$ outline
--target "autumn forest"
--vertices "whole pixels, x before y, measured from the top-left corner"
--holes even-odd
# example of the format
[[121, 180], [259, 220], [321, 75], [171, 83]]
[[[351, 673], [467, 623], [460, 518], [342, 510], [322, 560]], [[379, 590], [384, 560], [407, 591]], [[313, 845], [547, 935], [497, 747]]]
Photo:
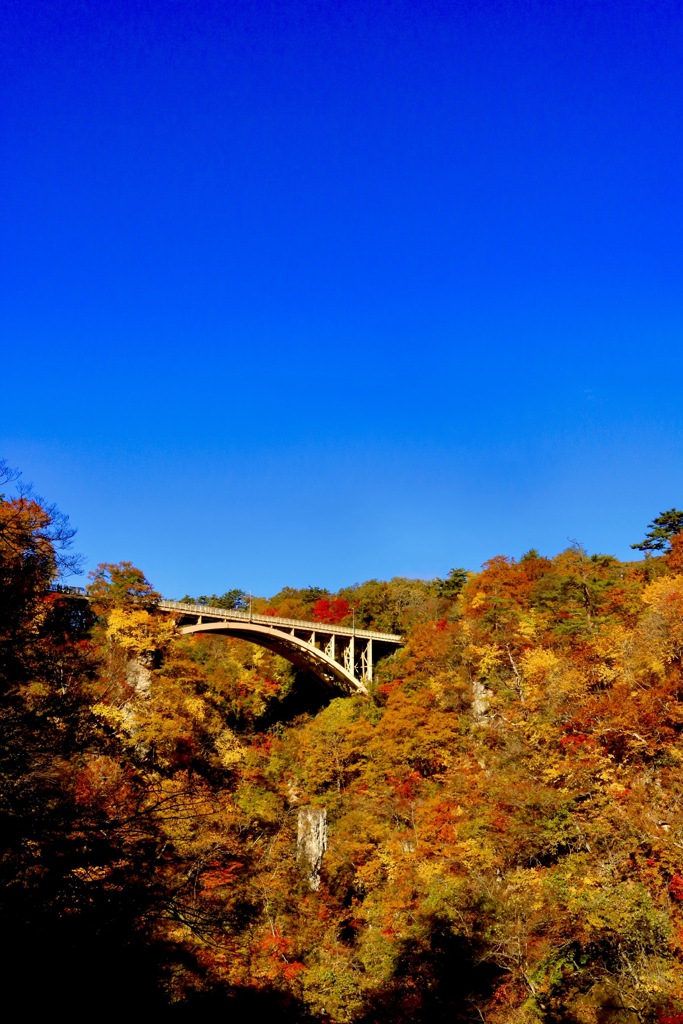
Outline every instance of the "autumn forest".
[[[237, 1023], [268, 1012], [281, 1024], [433, 1024], [478, 1021], [493, 1024], [683, 1023], [683, 512], [661, 512], [634, 542], [634, 561], [588, 552], [577, 543], [549, 558], [532, 549], [518, 559], [495, 553], [475, 574], [456, 567], [437, 579], [370, 580], [332, 593], [314, 586], [251, 599], [255, 612], [402, 634], [405, 646], [377, 663], [369, 697], [330, 690], [270, 651], [235, 638], [182, 634], [142, 569], [128, 562], [100, 565], [87, 579], [79, 577], [70, 522], [5, 467], [0, 502], [0, 668], [3, 732], [0, 760], [1, 910], [9, 950], [3, 958], [5, 992], [19, 997], [26, 1012], [68, 1011], [72, 1020], [91, 1016], [94, 1008], [170, 1021], [219, 1018]], [[301, 821], [325, 821], [325, 841], [314, 867], [301, 857]], [[226, 608], [244, 608], [248, 597], [227, 578], [225, 594], [183, 596]], [[89, 600], [73, 597], [69, 584], [86, 585]]]

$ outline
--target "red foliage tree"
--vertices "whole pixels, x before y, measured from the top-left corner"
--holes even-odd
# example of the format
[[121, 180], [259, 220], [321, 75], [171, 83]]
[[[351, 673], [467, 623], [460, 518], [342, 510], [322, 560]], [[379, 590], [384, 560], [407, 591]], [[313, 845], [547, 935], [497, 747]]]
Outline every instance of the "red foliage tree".
[[313, 610], [313, 620], [319, 622], [329, 624], [337, 624], [342, 622], [349, 614], [351, 610], [350, 604], [342, 598], [322, 598], [315, 603]]

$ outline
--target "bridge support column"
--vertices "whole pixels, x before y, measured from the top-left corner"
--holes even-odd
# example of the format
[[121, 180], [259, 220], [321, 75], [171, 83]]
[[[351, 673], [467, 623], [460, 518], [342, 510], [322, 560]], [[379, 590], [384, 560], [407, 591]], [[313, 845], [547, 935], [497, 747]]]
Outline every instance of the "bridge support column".
[[373, 677], [373, 662], [372, 639], [368, 639], [366, 643], [365, 648], [361, 650], [361, 675], [363, 679], [371, 682]]
[[355, 636], [351, 636], [348, 641], [348, 643], [343, 652], [344, 660], [344, 667], [350, 674], [355, 676]]

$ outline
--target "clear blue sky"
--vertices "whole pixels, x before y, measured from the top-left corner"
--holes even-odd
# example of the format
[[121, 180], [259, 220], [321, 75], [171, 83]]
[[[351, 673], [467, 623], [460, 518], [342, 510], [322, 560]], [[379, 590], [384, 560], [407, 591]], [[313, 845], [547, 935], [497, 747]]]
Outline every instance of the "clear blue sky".
[[371, 577], [444, 575], [452, 565], [474, 569], [496, 553], [518, 556], [532, 546], [552, 555], [576, 538], [589, 549], [626, 557], [655, 514], [683, 503], [683, 9], [679, 3], [532, 0], [461, 2], [230, 0], [7, 0], [2, 9], [2, 376], [0, 453], [71, 517], [87, 562], [133, 560], [167, 596], [241, 588], [268, 595], [286, 584], [336, 587]]

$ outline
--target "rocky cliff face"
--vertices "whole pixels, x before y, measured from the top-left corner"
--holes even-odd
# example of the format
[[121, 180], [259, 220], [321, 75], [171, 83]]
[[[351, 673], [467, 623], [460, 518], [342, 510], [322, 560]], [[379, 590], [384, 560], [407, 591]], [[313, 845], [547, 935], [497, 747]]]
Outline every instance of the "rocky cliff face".
[[325, 809], [308, 806], [298, 809], [297, 860], [300, 868], [305, 875], [312, 890], [318, 890], [320, 883], [320, 877], [319, 873], [327, 843], [327, 813]]

